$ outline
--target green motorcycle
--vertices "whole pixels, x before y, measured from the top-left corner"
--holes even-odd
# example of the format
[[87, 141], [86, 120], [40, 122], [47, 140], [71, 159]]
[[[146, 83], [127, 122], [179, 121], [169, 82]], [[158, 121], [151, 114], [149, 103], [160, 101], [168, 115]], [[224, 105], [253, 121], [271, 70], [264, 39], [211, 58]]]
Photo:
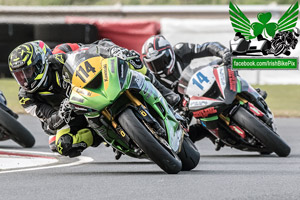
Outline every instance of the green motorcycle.
[[71, 84], [71, 88], [69, 99], [74, 111], [78, 114], [84, 114], [92, 128], [111, 146], [119, 153], [133, 157], [150, 159], [168, 174], [175, 174], [183, 170], [190, 170], [196, 167], [200, 159], [200, 155], [197, 149], [188, 137], [184, 125], [183, 120], [178, 114], [174, 113], [160, 93], [145, 76], [138, 72], [130, 69], [130, 64], [123, 60], [116, 57], [110, 58], [104, 58], [98, 55], [79, 52], [75, 52], [69, 55], [63, 70], [63, 77], [66, 82]]

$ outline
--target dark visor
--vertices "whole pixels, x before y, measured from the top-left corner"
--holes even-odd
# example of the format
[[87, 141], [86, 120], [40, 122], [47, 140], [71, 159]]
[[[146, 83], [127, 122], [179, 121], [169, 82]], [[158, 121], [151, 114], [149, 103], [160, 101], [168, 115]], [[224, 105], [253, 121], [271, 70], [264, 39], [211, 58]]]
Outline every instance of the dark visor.
[[148, 59], [144, 58], [144, 60], [147, 66], [151, 70], [156, 73], [163, 71], [168, 68], [171, 63], [172, 59], [172, 56], [170, 50], [168, 49], [169, 50], [164, 50], [163, 55], [159, 57], [156, 59]]

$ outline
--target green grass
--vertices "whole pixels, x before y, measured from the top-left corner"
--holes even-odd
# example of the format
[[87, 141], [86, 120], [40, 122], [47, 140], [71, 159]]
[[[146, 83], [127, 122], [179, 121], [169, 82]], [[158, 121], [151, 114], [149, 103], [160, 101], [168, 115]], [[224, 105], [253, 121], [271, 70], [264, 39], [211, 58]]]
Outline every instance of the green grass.
[[[266, 100], [269, 106], [276, 117], [300, 117], [300, 85], [254, 85], [255, 88], [259, 87], [260, 88], [267, 91], [268, 95]], [[21, 106], [18, 101], [18, 85], [14, 79], [0, 79], [0, 89], [6, 97], [8, 101], [8, 106], [13, 110], [18, 113], [24, 113], [24, 109]]]
[[23, 113], [25, 112], [23, 108], [19, 103], [18, 96], [19, 87], [17, 83], [14, 79], [6, 79], [1, 78], [0, 81], [0, 89], [4, 94], [6, 98], [8, 103], [8, 107], [9, 107], [14, 111], [18, 113]]
[[268, 96], [266, 100], [266, 101], [270, 108], [273, 113], [274, 113], [275, 117], [300, 117], [300, 85], [256, 85], [253, 87], [257, 88], [258, 87], [268, 92]]

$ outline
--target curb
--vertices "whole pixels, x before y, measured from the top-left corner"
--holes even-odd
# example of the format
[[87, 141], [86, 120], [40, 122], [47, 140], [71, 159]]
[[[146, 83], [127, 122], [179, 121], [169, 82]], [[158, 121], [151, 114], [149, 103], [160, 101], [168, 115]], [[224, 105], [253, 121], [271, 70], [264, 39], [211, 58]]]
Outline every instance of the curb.
[[89, 157], [81, 156], [77, 158], [70, 158], [62, 156], [56, 153], [35, 152], [31, 151], [8, 150], [0, 149], [0, 174], [3, 173], [19, 172], [26, 171], [55, 168], [60, 167], [64, 167], [78, 165], [91, 162], [94, 160]]

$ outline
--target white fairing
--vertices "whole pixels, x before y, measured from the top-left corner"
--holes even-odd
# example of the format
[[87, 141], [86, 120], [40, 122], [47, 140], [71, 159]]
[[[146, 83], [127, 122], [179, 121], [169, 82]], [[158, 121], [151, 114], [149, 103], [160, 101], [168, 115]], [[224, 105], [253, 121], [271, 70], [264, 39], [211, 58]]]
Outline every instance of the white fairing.
[[[224, 67], [222, 67], [214, 68], [213, 66], [209, 66], [198, 71], [194, 74], [192, 78], [189, 82], [187, 90], [191, 92], [188, 93], [189, 97], [201, 97], [211, 88], [215, 81], [218, 81], [218, 84], [221, 89], [221, 95], [219, 99], [203, 98], [205, 99], [191, 99], [189, 104], [189, 108], [191, 111], [195, 111], [209, 107], [212, 104], [224, 101], [221, 99], [225, 99], [224, 92], [224, 91], [226, 87], [226, 80], [225, 71]], [[198, 78], [197, 75], [198, 72], [201, 72], [208, 80], [208, 82], [202, 81], [201, 85], [203, 86], [203, 89], [200, 88], [195, 81]], [[215, 68], [215, 75], [213, 72]], [[195, 79], [194, 81], [192, 80]]]
[[188, 86], [186, 90], [186, 94], [191, 97], [192, 96], [203, 96], [211, 87], [215, 81], [215, 79], [213, 71], [213, 66], [208, 66], [197, 71], [191, 78], [188, 84]]
[[189, 107], [190, 111], [196, 111], [202, 109], [203, 109], [210, 106], [212, 104], [218, 102], [223, 102], [219, 100], [191, 100], [189, 104]]
[[226, 78], [225, 76], [224, 67], [220, 67], [218, 68], [217, 69], [218, 75], [220, 83], [221, 89], [223, 90], [221, 90], [223, 97], [225, 97], [224, 95], [224, 91], [226, 87], [226, 81], [225, 77]]

